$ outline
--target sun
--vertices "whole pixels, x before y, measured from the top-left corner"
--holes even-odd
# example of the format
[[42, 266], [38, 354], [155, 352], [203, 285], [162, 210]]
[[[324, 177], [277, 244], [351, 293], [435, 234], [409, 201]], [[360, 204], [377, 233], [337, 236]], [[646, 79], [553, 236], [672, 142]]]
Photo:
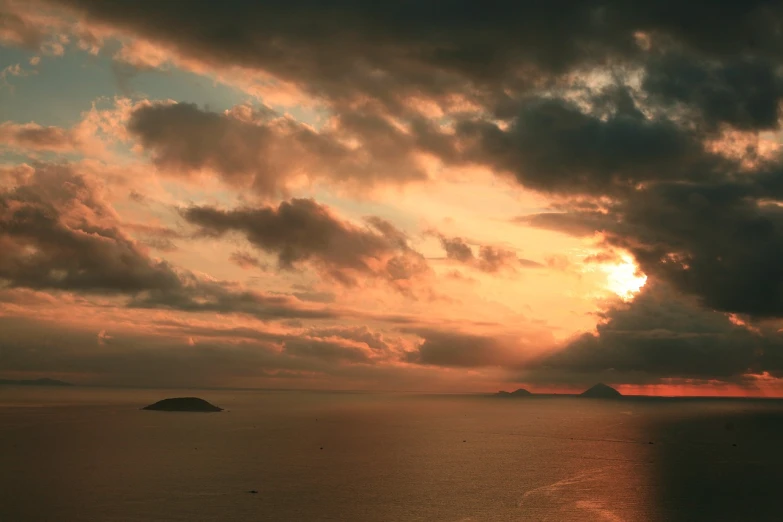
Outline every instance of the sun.
[[639, 269], [632, 257], [628, 255], [623, 255], [621, 263], [603, 265], [602, 270], [606, 273], [607, 279], [606, 287], [625, 301], [631, 301], [641, 290], [644, 286], [647, 280], [647, 276], [639, 271]]

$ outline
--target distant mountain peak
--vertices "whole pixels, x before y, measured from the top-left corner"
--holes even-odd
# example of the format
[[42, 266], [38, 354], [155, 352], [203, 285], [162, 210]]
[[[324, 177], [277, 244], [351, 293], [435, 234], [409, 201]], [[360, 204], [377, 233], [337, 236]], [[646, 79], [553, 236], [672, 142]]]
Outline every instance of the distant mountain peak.
[[496, 396], [507, 397], [524, 397], [534, 395], [526, 389], [521, 388], [512, 392], [500, 391], [495, 394]]
[[614, 388], [603, 383], [598, 383], [587, 390], [580, 394], [580, 396], [592, 398], [615, 398], [622, 397], [622, 394]]

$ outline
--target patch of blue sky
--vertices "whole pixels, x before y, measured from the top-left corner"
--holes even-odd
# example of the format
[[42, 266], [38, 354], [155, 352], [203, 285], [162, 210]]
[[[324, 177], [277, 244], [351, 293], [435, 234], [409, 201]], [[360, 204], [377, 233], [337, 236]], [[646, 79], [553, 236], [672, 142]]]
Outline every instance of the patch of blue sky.
[[[41, 56], [37, 66], [29, 63], [37, 53], [18, 48], [0, 47], [0, 69], [18, 64], [29, 74], [25, 76], [8, 76], [6, 85], [0, 86], [0, 121], [33, 122], [43, 125], [69, 127], [79, 122], [83, 112], [90, 110], [93, 102], [100, 99], [111, 100], [121, 95], [134, 99], [171, 100], [195, 104], [204, 110], [223, 111], [241, 103], [260, 104], [265, 100], [256, 98], [234, 86], [217, 81], [211, 77], [171, 67], [152, 70], [140, 70], [116, 62], [112, 57], [119, 44], [108, 44], [98, 55], [92, 55], [71, 45], [62, 56]], [[296, 119], [315, 125], [324, 119], [326, 112], [318, 109], [302, 107], [269, 106], [280, 113], [286, 112]]]
[[246, 93], [234, 87], [217, 82], [205, 76], [171, 67], [163, 69], [147, 70], [138, 70], [131, 73], [127, 81], [130, 92], [132, 98], [144, 98], [154, 100], [161, 100], [170, 99], [178, 102], [193, 103], [203, 109], [220, 112], [239, 104], [251, 102], [252, 98]]
[[0, 48], [0, 67], [18, 64], [23, 68], [36, 72], [27, 76], [11, 76], [6, 79], [8, 84], [0, 88], [0, 120], [24, 123], [32, 121], [45, 126], [51, 125], [63, 127], [70, 127], [81, 119], [81, 113], [90, 109], [92, 100], [102, 96], [113, 96], [116, 91], [116, 79], [105, 57], [70, 51], [61, 56], [41, 56], [40, 62], [34, 66], [29, 63], [36, 53], [14, 48]]

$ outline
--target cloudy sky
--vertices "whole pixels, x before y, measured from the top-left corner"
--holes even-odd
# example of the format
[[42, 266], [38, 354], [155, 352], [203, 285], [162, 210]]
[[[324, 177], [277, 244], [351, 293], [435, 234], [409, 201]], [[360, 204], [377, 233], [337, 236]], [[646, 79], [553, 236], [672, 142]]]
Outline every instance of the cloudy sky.
[[783, 89], [783, 4], [756, 1], [564, 0], [525, 2], [311, 0], [198, 2], [194, 1], [0, 0], [0, 378], [53, 377], [86, 384], [479, 391], [524, 387], [539, 391], [572, 390], [604, 380], [629, 393], [783, 395], [783, 165], [779, 110]]

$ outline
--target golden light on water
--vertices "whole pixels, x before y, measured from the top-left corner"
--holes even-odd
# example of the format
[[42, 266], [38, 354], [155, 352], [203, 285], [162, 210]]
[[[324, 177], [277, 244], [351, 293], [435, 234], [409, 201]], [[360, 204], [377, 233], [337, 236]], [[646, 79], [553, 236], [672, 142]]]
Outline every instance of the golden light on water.
[[628, 255], [623, 255], [621, 263], [603, 265], [602, 270], [606, 273], [607, 279], [606, 285], [608, 289], [616, 294], [625, 301], [631, 301], [641, 290], [644, 286], [647, 280], [647, 276], [639, 271], [639, 269], [632, 257]]

